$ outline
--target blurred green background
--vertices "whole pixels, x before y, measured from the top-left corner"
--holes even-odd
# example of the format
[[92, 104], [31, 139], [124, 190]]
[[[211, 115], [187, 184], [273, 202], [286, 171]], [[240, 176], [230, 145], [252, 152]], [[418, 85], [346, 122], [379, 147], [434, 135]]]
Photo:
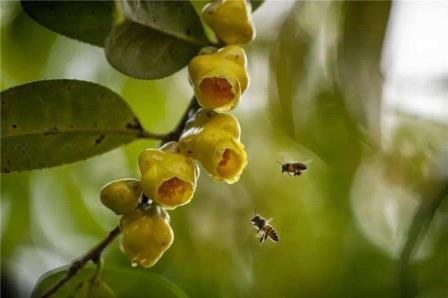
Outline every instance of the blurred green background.
[[[448, 297], [448, 199], [442, 200], [434, 214], [424, 214], [416, 220], [430, 220], [417, 239], [408, 263], [402, 249], [413, 235], [408, 231], [420, 206], [432, 206], [448, 177], [448, 27], [448, 5], [442, 2], [321, 2], [267, 1], [254, 14], [258, 38], [247, 47], [251, 85], [235, 114], [239, 118], [250, 164], [238, 184], [226, 185], [212, 181], [203, 170], [195, 197], [189, 205], [170, 212], [176, 241], [156, 266], [150, 269], [132, 269], [115, 242], [106, 252], [106, 267], [155, 273], [175, 284], [190, 297], [399, 297]], [[1, 235], [2, 297], [27, 297], [40, 276], [49, 270], [69, 263], [105, 236], [118, 223], [118, 217], [101, 205], [98, 194], [103, 185], [113, 179], [138, 176], [137, 156], [144, 148], [157, 146], [157, 142], [140, 141], [89, 160], [50, 169], [1, 175]], [[111, 88], [123, 96], [149, 131], [166, 132], [174, 127], [192, 95], [185, 69], [164, 80], [146, 81], [131, 79], [114, 70], [106, 61], [102, 49], [60, 36], [39, 25], [24, 14], [18, 2], [1, 1], [1, 90], [36, 80], [64, 78], [90, 80]], [[249, 221], [256, 209], [263, 217], [274, 218], [272, 223], [280, 235], [280, 242], [259, 245]], [[308, 161], [309, 170], [301, 177], [283, 176], [277, 161]]]

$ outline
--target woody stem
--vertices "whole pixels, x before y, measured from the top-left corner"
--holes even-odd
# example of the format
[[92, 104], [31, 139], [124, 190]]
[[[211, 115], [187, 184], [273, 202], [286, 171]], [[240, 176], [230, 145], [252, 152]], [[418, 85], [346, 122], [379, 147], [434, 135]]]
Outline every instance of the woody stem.
[[[80, 271], [87, 263], [91, 261], [97, 264], [97, 266], [101, 265], [101, 257], [103, 252], [118, 236], [121, 232], [120, 227], [116, 226], [108, 235], [106, 238], [101, 241], [85, 254], [72, 262], [65, 275], [58, 281], [44, 292], [41, 297], [49, 297], [55, 293], [60, 288], [64, 285]], [[188, 120], [199, 108], [198, 104], [195, 97], [193, 97], [181, 119], [173, 130], [169, 133], [161, 137], [157, 134], [157, 138], [161, 138], [161, 146], [166, 143], [172, 141], [177, 141], [180, 137]], [[97, 270], [101, 270], [98, 266]], [[96, 273], [99, 274], [99, 271]]]

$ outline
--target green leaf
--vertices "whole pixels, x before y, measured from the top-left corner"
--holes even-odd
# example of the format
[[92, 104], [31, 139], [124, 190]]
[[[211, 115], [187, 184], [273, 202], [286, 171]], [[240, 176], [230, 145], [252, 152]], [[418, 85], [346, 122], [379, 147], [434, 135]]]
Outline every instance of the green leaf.
[[119, 6], [123, 14], [129, 19], [114, 28], [106, 42], [106, 56], [110, 64], [124, 74], [141, 79], [159, 79], [170, 75], [184, 67], [198, 52], [201, 47], [208, 44], [200, 19], [189, 1], [120, 1]]
[[209, 44], [202, 28], [201, 22], [193, 7], [189, 1], [144, 1], [126, 0], [124, 1], [119, 1], [119, 6], [126, 17], [133, 21], [170, 36], [183, 41], [199, 45], [205, 45]]
[[181, 40], [139, 24], [130, 21], [126, 21], [114, 28], [106, 42], [105, 50], [107, 59], [111, 65], [121, 72], [132, 77], [142, 79], [159, 79], [170, 75], [187, 65], [190, 60], [198, 53], [200, 46], [187, 42]]
[[113, 1], [64, 1], [22, 1], [23, 8], [28, 15], [41, 25], [53, 31], [71, 38], [102, 47], [105, 39], [112, 28], [115, 17], [115, 5]]
[[80, 283], [76, 288], [74, 292], [74, 298], [94, 298], [98, 297], [105, 298], [110, 298], [115, 297], [115, 294], [105, 282], [101, 280], [88, 279]]
[[9, 89], [1, 92], [1, 172], [30, 170], [50, 167], [81, 160], [106, 152], [141, 137], [144, 132], [139, 121], [121, 97], [112, 91], [102, 86], [89, 82], [73, 80], [50, 80], [34, 82]]
[[[119, 269], [104, 268], [101, 276], [101, 280], [108, 284], [117, 297], [131, 297], [135, 298], [144, 297], [172, 298], [181, 297], [188, 297], [185, 293], [173, 283], [156, 274], [152, 273], [147, 270], [140, 270], [136, 268], [129, 267], [129, 269]], [[88, 280], [93, 276], [95, 269], [93, 266], [88, 266], [79, 272], [55, 293], [55, 297], [65, 297], [75, 294], [79, 286], [82, 282]], [[69, 267], [65, 266], [53, 270], [42, 276], [34, 288], [32, 297], [40, 297], [45, 291], [62, 277], [66, 272]]]

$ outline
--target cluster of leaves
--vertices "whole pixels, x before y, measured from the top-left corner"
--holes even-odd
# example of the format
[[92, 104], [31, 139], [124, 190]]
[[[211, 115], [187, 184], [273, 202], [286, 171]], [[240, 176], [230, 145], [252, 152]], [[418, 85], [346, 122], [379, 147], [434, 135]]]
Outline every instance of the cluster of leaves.
[[25, 12], [36, 21], [49, 29], [66, 36], [104, 48], [105, 54], [111, 65], [121, 72], [129, 76], [141, 79], [159, 79], [170, 75], [184, 67], [197, 52], [200, 47], [208, 44], [200, 20], [193, 7], [188, 1], [120, 1], [116, 3], [109, 1], [22, 1]]

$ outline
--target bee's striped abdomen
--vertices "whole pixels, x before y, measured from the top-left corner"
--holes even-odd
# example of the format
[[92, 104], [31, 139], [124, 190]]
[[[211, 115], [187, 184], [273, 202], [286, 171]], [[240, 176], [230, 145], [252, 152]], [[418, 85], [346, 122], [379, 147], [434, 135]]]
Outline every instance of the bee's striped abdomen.
[[273, 241], [278, 242], [279, 240], [278, 234], [271, 226], [270, 229], [268, 233], [269, 236]]

